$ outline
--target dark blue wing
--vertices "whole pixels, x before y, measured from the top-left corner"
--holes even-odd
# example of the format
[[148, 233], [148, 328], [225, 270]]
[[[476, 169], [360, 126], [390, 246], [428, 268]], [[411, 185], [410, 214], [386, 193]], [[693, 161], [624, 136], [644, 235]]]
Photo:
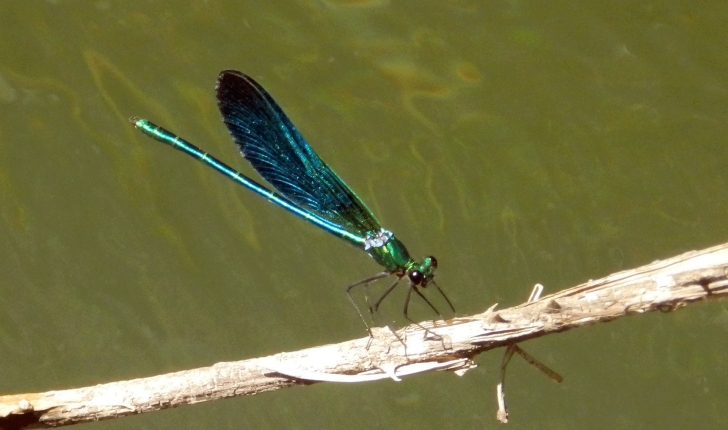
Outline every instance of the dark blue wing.
[[238, 71], [227, 70], [220, 73], [217, 84], [217, 95], [218, 105], [229, 131], [244, 157], [248, 160], [258, 173], [284, 196], [297, 205], [323, 218], [352, 232], [357, 232], [363, 236], [381, 231], [380, 224], [366, 206], [356, 195], [316, 154], [270, 95], [253, 79]]

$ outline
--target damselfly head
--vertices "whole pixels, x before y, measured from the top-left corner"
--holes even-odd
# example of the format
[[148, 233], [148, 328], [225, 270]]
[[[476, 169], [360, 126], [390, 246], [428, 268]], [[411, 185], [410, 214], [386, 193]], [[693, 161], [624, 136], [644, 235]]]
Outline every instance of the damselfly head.
[[422, 263], [418, 266], [416, 265], [407, 272], [407, 275], [410, 281], [411, 285], [425, 287], [434, 278], [434, 272], [437, 267], [437, 260], [432, 255], [424, 258]]

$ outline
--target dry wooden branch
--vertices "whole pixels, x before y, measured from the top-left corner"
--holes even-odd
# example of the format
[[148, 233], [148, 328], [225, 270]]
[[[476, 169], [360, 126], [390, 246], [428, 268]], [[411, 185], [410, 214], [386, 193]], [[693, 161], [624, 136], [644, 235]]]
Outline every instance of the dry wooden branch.
[[548, 334], [629, 315], [657, 310], [672, 311], [698, 300], [721, 297], [728, 294], [728, 243], [704, 250], [690, 252], [667, 260], [657, 261], [636, 269], [621, 272], [544, 297], [537, 301], [498, 311], [490, 309], [481, 314], [444, 321], [423, 322], [430, 334], [427, 338], [422, 328], [413, 324], [401, 330], [399, 336], [405, 340], [406, 348], [387, 330], [376, 330], [373, 337], [242, 361], [217, 363], [213, 366], [152, 377], [104, 384], [82, 388], [41, 393], [0, 396], [0, 429], [44, 428], [107, 419], [235, 396], [256, 394], [296, 385], [307, 385], [318, 381], [357, 382], [387, 378], [396, 380], [403, 375], [433, 370], [451, 370], [461, 375], [474, 365], [472, 358], [482, 352]]

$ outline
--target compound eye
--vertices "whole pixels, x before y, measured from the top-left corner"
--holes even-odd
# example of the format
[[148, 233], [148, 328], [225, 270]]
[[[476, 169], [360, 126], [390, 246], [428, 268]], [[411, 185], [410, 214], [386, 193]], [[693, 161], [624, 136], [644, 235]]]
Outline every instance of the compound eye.
[[431, 267], [434, 268], [432, 269], [437, 268], [438, 263], [436, 258], [433, 256], [429, 256]]
[[410, 280], [413, 285], [419, 285], [422, 283], [423, 279], [423, 275], [420, 271], [416, 270], [413, 270], [408, 273], [408, 276]]

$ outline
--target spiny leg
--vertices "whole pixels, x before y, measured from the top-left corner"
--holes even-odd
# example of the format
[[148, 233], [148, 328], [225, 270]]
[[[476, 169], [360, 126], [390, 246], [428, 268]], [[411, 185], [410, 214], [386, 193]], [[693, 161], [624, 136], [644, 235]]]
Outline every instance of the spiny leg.
[[405, 316], [407, 316], [407, 312], [411, 293], [412, 290], [424, 300], [429, 306], [440, 318], [440, 319], [444, 319], [437, 309], [434, 306], [419, 290], [416, 285], [410, 285], [410, 290], [408, 293], [407, 298], [404, 309]]
[[434, 281], [434, 279], [430, 281], [435, 286], [438, 291], [446, 301], [453, 312], [455, 312], [455, 310], [450, 300], [449, 299], [442, 290]]
[[442, 318], [442, 317], [437, 310], [431, 303], [419, 290], [416, 285], [410, 284], [405, 300], [405, 304], [403, 309], [403, 313], [406, 319], [420, 328], [425, 331], [425, 337], [429, 334], [434, 338], [440, 340], [442, 345], [443, 349], [446, 349], [443, 337], [437, 334], [432, 332], [425, 327], [420, 324], [412, 319], [408, 315], [408, 308], [411, 296], [411, 292], [414, 291], [418, 295]]
[[373, 276], [349, 285], [345, 289], [348, 298], [351, 303], [360, 317], [371, 337], [373, 337], [372, 332], [370, 326], [366, 322], [364, 317], [359, 308], [356, 304], [350, 292], [353, 288], [362, 285], [366, 287], [371, 283], [377, 280], [385, 277], [389, 275], [390, 273], [386, 271], [377, 274]]
[[[384, 271], [365, 279], [352, 284], [346, 287], [347, 296], [352, 304], [366, 327], [371, 338], [374, 338], [371, 328], [366, 322], [359, 308], [356, 304], [350, 292], [353, 288], [362, 285], [366, 287], [371, 283], [385, 277], [390, 275], [392, 272]], [[373, 310], [376, 310], [383, 299], [397, 284], [401, 276], [398, 276], [397, 280], [379, 300], [378, 300], [373, 308], [369, 306], [370, 314], [373, 314]], [[387, 327], [404, 347], [406, 352], [406, 344], [390, 324], [386, 324]], [[368, 295], [366, 299], [368, 303]]]
[[370, 312], [372, 313], [377, 311], [381, 303], [394, 289], [402, 278], [402, 276], [397, 275], [397, 279], [395, 281], [380, 297], [376, 302], [373, 307], [370, 307]]
[[[397, 279], [395, 281], [380, 297], [373, 306], [369, 307], [371, 317], [374, 322], [374, 314], [378, 309], [379, 306], [386, 296], [396, 287], [402, 276], [397, 275]], [[393, 327], [389, 323], [385, 323], [386, 327], [390, 330], [400, 343], [404, 346], [406, 356], [406, 344]], [[393, 273], [390, 272], [384, 272], [367, 279], [368, 282], [358, 282], [355, 286], [364, 283], [366, 286], [373, 281], [381, 278], [383, 274], [389, 275]], [[357, 311], [362, 319], [364, 319], [357, 306]], [[367, 325], [371, 337], [373, 337], [371, 330]], [[354, 303], [350, 294], [349, 296], [350, 301]], [[349, 286], [347, 292], [353, 287], [354, 286]]]
[[[438, 316], [442, 319], [443, 317], [430, 301], [422, 294], [416, 286], [410, 283], [407, 293], [404, 306], [403, 313], [406, 319], [410, 322], [416, 325], [434, 337], [439, 338], [442, 342], [442, 337], [432, 332], [415, 321], [408, 316], [408, 308], [411, 297], [411, 292], [414, 290], [416, 294], [420, 296]], [[403, 276], [398, 276], [396, 281], [383, 293], [372, 308], [370, 308], [370, 312], [376, 312], [381, 303], [394, 289], [396, 287]], [[395, 336], [399, 337], [395, 332]], [[401, 340], [399, 341], [404, 344]]]
[[[383, 300], [391, 293], [398, 284], [402, 277], [396, 274], [397, 278], [395, 281], [380, 297], [373, 306], [370, 306], [369, 310], [373, 320], [374, 320], [374, 314], [378, 309]], [[406, 348], [407, 346], [403, 339], [399, 336], [392, 326], [388, 322], [386, 325], [398, 340], [405, 348], [405, 356], [406, 354]]]

